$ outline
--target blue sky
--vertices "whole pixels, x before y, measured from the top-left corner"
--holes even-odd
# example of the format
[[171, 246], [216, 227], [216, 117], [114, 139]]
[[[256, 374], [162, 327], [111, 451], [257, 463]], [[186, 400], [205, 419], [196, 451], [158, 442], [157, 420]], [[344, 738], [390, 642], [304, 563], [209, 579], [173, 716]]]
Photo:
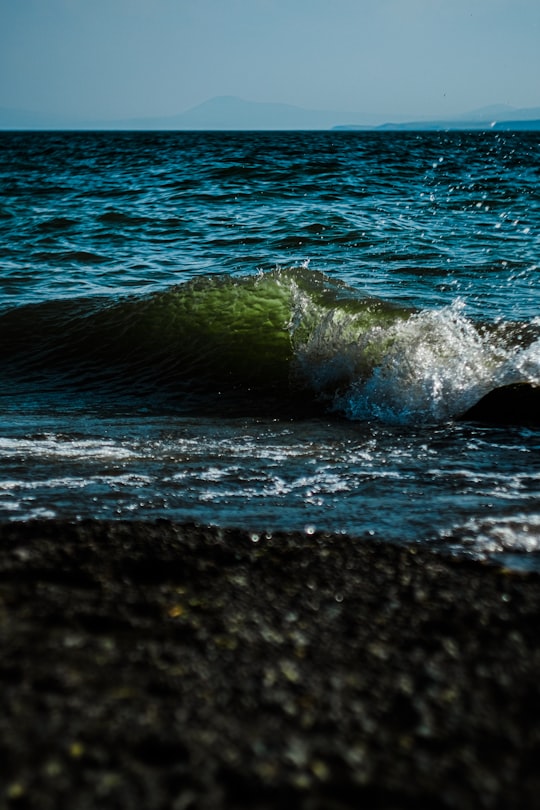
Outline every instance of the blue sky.
[[540, 0], [0, 0], [0, 106], [88, 118], [119, 118], [176, 114], [217, 95], [233, 95], [255, 101], [282, 102], [307, 108], [363, 112], [385, 119], [449, 116], [496, 103], [519, 107], [540, 106]]

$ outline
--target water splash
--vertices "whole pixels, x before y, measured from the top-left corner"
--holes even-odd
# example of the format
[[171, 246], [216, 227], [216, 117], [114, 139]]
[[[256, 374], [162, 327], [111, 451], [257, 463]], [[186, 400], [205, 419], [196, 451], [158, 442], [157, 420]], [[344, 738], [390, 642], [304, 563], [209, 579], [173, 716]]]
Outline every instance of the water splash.
[[329, 399], [332, 408], [352, 420], [376, 419], [391, 424], [442, 422], [462, 414], [489, 391], [496, 387], [522, 381], [538, 384], [540, 369], [539, 340], [528, 346], [519, 346], [503, 337], [506, 327], [500, 330], [481, 328], [464, 315], [464, 301], [457, 300], [451, 306], [406, 315], [402, 312], [390, 322], [368, 322], [369, 306], [361, 316], [341, 310], [323, 313], [314, 328], [298, 350], [296, 360], [298, 371], [320, 395]]
[[393, 424], [442, 422], [464, 413], [491, 389], [514, 382], [540, 383], [540, 324], [478, 324], [465, 315], [465, 304], [459, 300], [441, 309], [414, 311], [377, 298], [363, 296], [360, 291], [304, 266], [239, 277], [203, 276], [161, 292], [116, 301], [89, 299], [63, 300], [18, 308], [0, 316], [0, 340], [11, 349], [1, 362], [10, 385], [35, 375], [51, 389], [75, 387], [112, 396], [167, 395], [179, 403], [193, 394], [215, 403], [233, 395], [239, 407], [264, 407], [285, 408], [293, 402], [305, 412], [320, 407], [354, 420], [374, 419]]

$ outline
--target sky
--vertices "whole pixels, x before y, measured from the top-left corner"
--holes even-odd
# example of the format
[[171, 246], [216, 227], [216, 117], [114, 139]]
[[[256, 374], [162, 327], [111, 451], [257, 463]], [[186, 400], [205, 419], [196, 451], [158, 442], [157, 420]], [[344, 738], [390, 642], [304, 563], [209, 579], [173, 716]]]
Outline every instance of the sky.
[[309, 109], [363, 112], [382, 121], [451, 116], [493, 104], [527, 107], [540, 106], [540, 0], [0, 0], [0, 106], [80, 118], [128, 118], [178, 114], [215, 96], [231, 95], [252, 101], [287, 103]]

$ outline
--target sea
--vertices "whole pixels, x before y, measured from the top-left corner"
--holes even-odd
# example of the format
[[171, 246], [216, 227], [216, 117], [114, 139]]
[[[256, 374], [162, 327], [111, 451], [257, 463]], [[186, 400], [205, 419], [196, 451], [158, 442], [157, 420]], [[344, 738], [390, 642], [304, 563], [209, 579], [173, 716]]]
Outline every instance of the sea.
[[540, 432], [537, 424], [486, 423], [460, 418], [489, 391], [515, 383], [540, 384], [540, 132], [346, 132], [3, 132], [0, 138], [0, 521], [112, 519], [169, 520], [245, 529], [257, 543], [280, 531], [325, 532], [431, 547], [443, 554], [465, 554], [516, 569], [540, 569]]

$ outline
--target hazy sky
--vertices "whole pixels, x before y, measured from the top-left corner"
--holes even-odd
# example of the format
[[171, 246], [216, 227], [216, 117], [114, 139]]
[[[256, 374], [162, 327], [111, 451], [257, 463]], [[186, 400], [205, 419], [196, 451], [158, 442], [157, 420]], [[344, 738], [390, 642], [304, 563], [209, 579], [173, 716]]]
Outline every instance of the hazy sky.
[[388, 118], [451, 115], [498, 102], [521, 107], [540, 106], [540, 0], [0, 0], [0, 106], [86, 117], [127, 117], [177, 114], [216, 95], [235, 95], [253, 101], [283, 102], [308, 108], [366, 112]]

